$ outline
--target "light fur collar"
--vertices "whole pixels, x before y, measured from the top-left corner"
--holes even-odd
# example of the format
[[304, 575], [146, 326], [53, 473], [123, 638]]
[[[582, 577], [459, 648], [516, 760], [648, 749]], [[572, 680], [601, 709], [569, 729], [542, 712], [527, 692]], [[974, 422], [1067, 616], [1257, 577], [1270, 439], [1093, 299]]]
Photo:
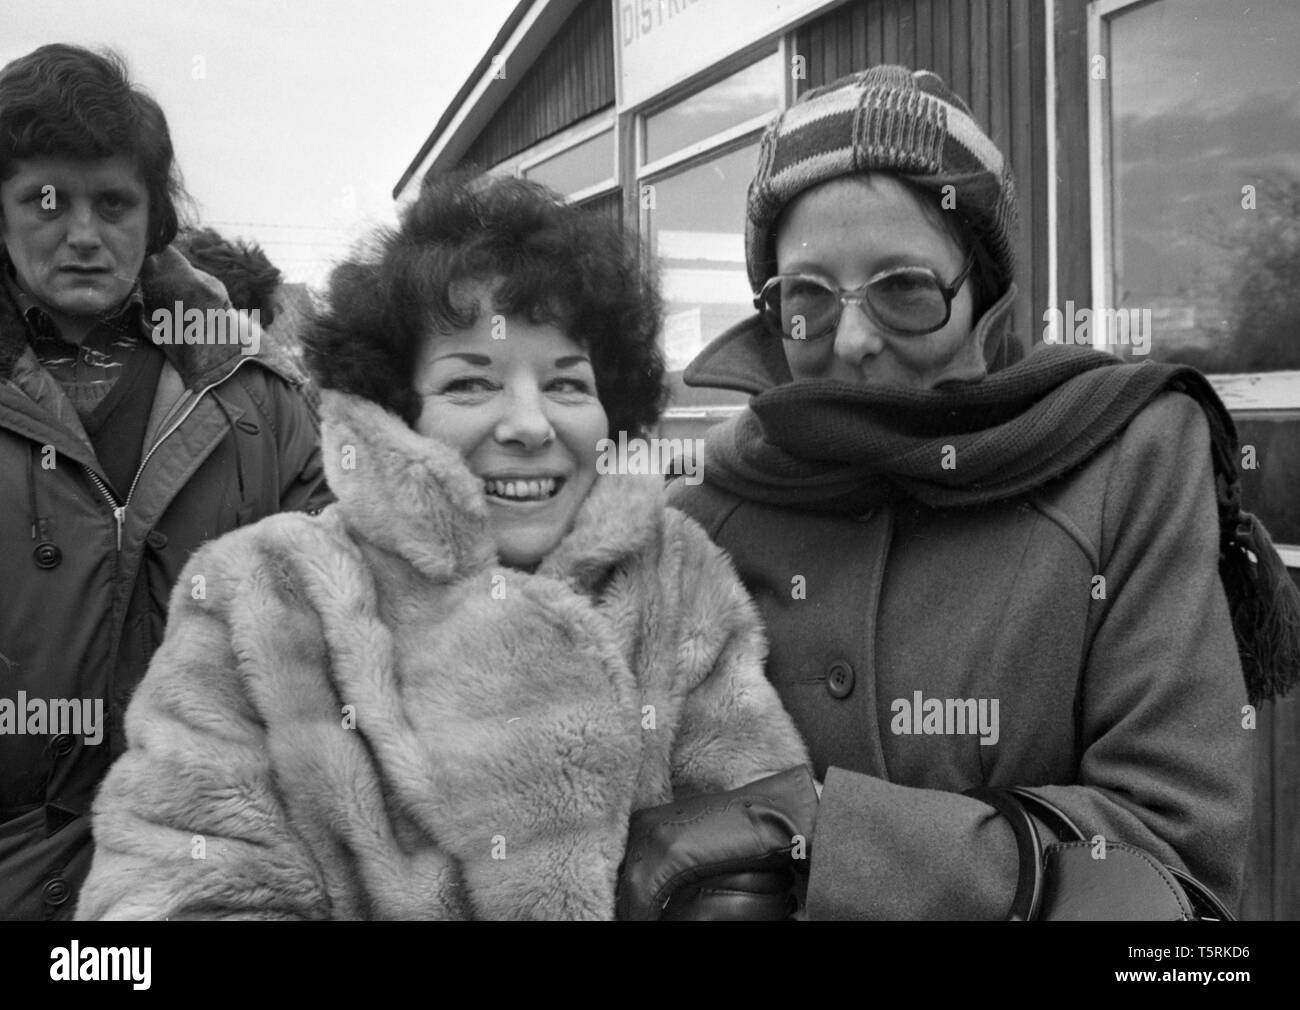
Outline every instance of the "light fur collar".
[[[458, 452], [439, 440], [420, 435], [397, 416], [361, 397], [327, 389], [322, 396], [322, 450], [328, 484], [339, 500], [334, 507], [357, 535], [404, 558], [425, 576], [436, 581], [451, 581], [498, 562], [488, 528], [487, 506], [480, 481], [468, 469]], [[600, 475], [579, 511], [572, 530], [540, 565], [538, 571], [591, 589], [618, 561], [641, 550], [657, 535], [664, 508], [663, 477], [651, 475]]]

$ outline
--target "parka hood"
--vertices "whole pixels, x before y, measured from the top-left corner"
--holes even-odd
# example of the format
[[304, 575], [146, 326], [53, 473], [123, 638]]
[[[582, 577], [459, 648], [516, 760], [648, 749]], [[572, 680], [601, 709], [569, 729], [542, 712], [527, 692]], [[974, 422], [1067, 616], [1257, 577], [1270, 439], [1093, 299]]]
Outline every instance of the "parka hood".
[[[174, 310], [178, 302], [187, 310], [226, 310], [232, 307], [225, 287], [218, 279], [195, 268], [172, 246], [145, 259], [139, 278], [144, 302], [143, 317], [146, 327], [152, 323], [154, 312], [159, 309]], [[250, 356], [239, 342], [220, 344], [187, 344], [179, 342], [159, 345], [187, 388], [197, 390], [216, 382], [230, 372], [240, 357], [251, 357], [292, 384], [301, 385], [304, 379], [300, 371], [283, 355], [259, 339], [257, 353]], [[10, 297], [0, 292], [0, 381], [11, 377], [18, 359], [27, 347], [26, 327]], [[0, 249], [0, 270], [9, 270], [7, 256]]]

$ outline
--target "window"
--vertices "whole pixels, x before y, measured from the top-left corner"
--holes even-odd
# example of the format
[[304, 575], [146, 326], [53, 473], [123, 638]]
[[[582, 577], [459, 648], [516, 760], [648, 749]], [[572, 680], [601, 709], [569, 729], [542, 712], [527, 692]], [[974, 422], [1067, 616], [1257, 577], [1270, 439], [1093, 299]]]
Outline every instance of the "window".
[[[1212, 374], [1300, 369], [1300, 149], [1300, 101], [1297, 97], [1295, 40], [1300, 37], [1300, 4], [1268, 0], [1245, 6], [1212, 0], [1113, 1], [1096, 5], [1089, 59], [1093, 92], [1095, 197], [1099, 196], [1100, 227], [1094, 229], [1094, 304], [1125, 310], [1130, 328], [1149, 322], [1149, 352], [1155, 359], [1190, 363]], [[1120, 353], [1143, 353], [1138, 340], [1122, 343]]]
[[[1093, 229], [1093, 304], [1145, 330], [1146, 353], [1158, 360], [1188, 363], [1206, 371], [1235, 419], [1242, 448], [1241, 468], [1245, 505], [1267, 524], [1294, 578], [1300, 583], [1300, 525], [1294, 490], [1300, 486], [1300, 146], [1300, 97], [1296, 94], [1296, 39], [1300, 37], [1300, 5], [1286, 0], [1258, 0], [1248, 5], [1199, 0], [1101, 0], [1089, 7], [1090, 135]], [[1132, 339], [1111, 348], [1137, 361], [1144, 347]]]
[[[745, 268], [744, 231], [746, 192], [755, 168], [760, 131], [782, 105], [784, 84], [778, 55], [774, 51], [717, 82], [641, 116], [638, 149], [638, 184], [642, 234], [659, 262], [666, 304], [664, 346], [670, 372], [679, 373], [707, 342], [754, 311]], [[704, 395], [687, 391], [673, 375], [674, 403], [721, 402], [736, 399], [716, 390]]]
[[585, 194], [615, 185], [615, 137], [613, 129], [609, 128], [523, 167], [521, 172], [525, 177], [543, 184], [571, 198], [576, 194]]
[[745, 270], [744, 229], [746, 192], [756, 161], [758, 146], [752, 143], [654, 181], [654, 207], [650, 212], [650, 247], [660, 264], [666, 308], [664, 347], [669, 370], [681, 370], [710, 339], [755, 311]]
[[773, 54], [699, 92], [647, 116], [645, 120], [645, 162], [650, 163], [661, 159], [737, 124], [768, 115], [779, 107], [782, 82], [778, 54]]

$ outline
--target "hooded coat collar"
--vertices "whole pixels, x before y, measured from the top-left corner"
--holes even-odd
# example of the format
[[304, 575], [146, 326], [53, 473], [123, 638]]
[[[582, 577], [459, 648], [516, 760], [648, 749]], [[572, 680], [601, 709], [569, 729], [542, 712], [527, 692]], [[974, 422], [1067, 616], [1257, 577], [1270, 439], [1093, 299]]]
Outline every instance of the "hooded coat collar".
[[[322, 448], [328, 484], [338, 497], [335, 507], [349, 528], [372, 544], [406, 559], [424, 576], [436, 582], [452, 581], [497, 563], [481, 480], [471, 473], [458, 452], [443, 442], [419, 434], [396, 415], [359, 396], [326, 389], [321, 396]], [[665, 501], [663, 479], [653, 475], [601, 474], [579, 510], [573, 528], [538, 567], [537, 573], [565, 579], [586, 592], [594, 588], [611, 568], [647, 547], [657, 536]]]
[[[146, 328], [151, 325], [154, 312], [159, 309], [174, 310], [178, 302], [186, 309], [210, 310], [231, 308], [231, 304], [225, 288], [219, 280], [195, 268], [174, 248], [168, 247], [144, 260], [139, 279], [139, 290], [143, 298], [143, 321]], [[173, 344], [158, 345], [181, 377], [186, 388], [196, 391], [210, 385], [229, 373], [247, 350], [238, 343], [216, 344]], [[18, 361], [28, 348], [27, 326], [8, 293], [0, 290], [0, 381], [12, 378]], [[302, 377], [291, 363], [263, 346], [255, 357], [261, 363], [292, 383], [300, 383]], [[0, 270], [9, 270], [8, 259], [0, 249]]]

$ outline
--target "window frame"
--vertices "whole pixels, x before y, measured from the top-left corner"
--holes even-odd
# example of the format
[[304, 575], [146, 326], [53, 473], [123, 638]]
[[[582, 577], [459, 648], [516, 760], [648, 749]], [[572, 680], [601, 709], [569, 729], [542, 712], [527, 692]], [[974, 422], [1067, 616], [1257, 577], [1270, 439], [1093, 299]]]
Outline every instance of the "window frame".
[[617, 117], [612, 106], [524, 150], [496, 167], [494, 171], [505, 170], [518, 177], [527, 178], [528, 171], [604, 133], [610, 133], [613, 147], [612, 171], [608, 177], [581, 189], [563, 193], [567, 202], [575, 204], [618, 190], [621, 172]]
[[[1091, 250], [1092, 306], [1094, 311], [1111, 309], [1114, 305], [1113, 276], [1113, 219], [1114, 211], [1110, 133], [1112, 118], [1110, 85], [1111, 81], [1110, 22], [1121, 15], [1155, 3], [1164, 3], [1170, 0], [1092, 0], [1087, 7], [1087, 60], [1089, 67], [1096, 56], [1103, 56], [1106, 72], [1102, 79], [1088, 75], [1088, 144]], [[1215, 373], [1208, 376], [1212, 385], [1231, 412], [1251, 417], [1263, 412], [1300, 410], [1300, 369], [1262, 372]], [[1104, 343], [1104, 335], [1098, 334], [1103, 342], [1095, 346], [1114, 354], [1118, 352]], [[1296, 552], [1296, 562], [1300, 565], [1300, 552]]]
[[[631, 129], [631, 154], [629, 198], [635, 201], [637, 235], [647, 256], [650, 249], [650, 212], [644, 205], [641, 196], [644, 187], [666, 177], [684, 172], [755, 142], [772, 119], [786, 110], [795, 97], [792, 77], [788, 70], [793, 64], [795, 31], [788, 29], [776, 37], [758, 41], [692, 78], [627, 112]], [[749, 119], [648, 163], [644, 162], [646, 147], [646, 118], [682, 101], [774, 55], [778, 56], [777, 71], [781, 78], [777, 106], [773, 111]], [[662, 418], [666, 422], [715, 421], [725, 419], [743, 411], [745, 404], [668, 406]]]

